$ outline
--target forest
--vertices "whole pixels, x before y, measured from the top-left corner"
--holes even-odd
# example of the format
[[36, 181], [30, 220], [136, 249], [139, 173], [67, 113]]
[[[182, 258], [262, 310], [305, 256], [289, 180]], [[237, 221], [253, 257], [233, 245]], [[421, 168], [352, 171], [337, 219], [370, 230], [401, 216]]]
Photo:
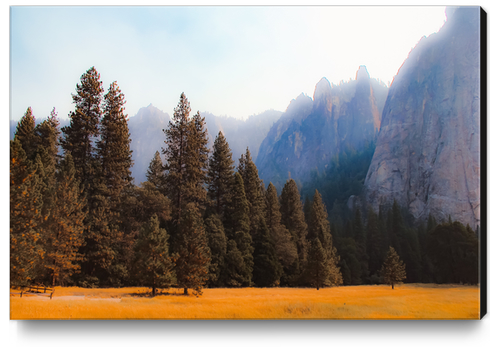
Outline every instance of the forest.
[[69, 116], [70, 124], [60, 129], [56, 110], [38, 125], [30, 107], [22, 117], [10, 142], [10, 285], [43, 284], [53, 286], [108, 287], [142, 286], [151, 288], [154, 296], [158, 288], [182, 288], [185, 294], [201, 294], [206, 287], [306, 287], [317, 288], [331, 286], [408, 282], [477, 284], [479, 280], [478, 258], [479, 228], [475, 231], [450, 218], [439, 223], [430, 215], [426, 223], [415, 224], [410, 214], [395, 202], [386, 206], [367, 206], [361, 202], [349, 210], [346, 199], [362, 193], [362, 186], [374, 149], [373, 142], [362, 152], [347, 151], [335, 158], [324, 173], [317, 173], [300, 188], [292, 178], [282, 187], [264, 184], [248, 150], [235, 162], [224, 134], [220, 132], [213, 142], [208, 138], [205, 119], [198, 112], [192, 116], [189, 101], [183, 92], [165, 134], [165, 146], [155, 154], [147, 169], [146, 181], [137, 186], [131, 176], [132, 158], [128, 119], [124, 112], [125, 96], [114, 81], [105, 94], [99, 72], [93, 66], [83, 74], [72, 95], [74, 108]]

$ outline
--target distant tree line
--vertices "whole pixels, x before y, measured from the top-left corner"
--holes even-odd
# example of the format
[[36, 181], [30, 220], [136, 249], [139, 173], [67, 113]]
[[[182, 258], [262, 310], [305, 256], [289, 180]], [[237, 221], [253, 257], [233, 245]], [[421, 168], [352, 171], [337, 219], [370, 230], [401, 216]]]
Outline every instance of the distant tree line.
[[438, 225], [430, 218], [426, 227], [416, 230], [406, 225], [396, 201], [385, 215], [378, 215], [370, 208], [364, 224], [360, 210], [356, 211], [354, 218], [331, 225], [324, 200], [317, 189], [303, 206], [295, 180], [287, 180], [279, 196], [273, 184], [264, 186], [248, 149], [235, 164], [227, 141], [221, 131], [210, 146], [204, 118], [198, 112], [192, 116], [189, 102], [183, 92], [167, 129], [164, 129], [166, 146], [156, 153], [149, 165], [145, 183], [135, 186], [130, 171], [132, 164], [127, 116], [124, 112], [125, 97], [114, 81], [105, 95], [99, 73], [93, 67], [83, 74], [72, 97], [76, 109], [69, 114], [70, 124], [60, 130], [56, 112], [37, 125], [32, 110], [28, 109], [18, 124], [14, 138], [10, 143], [10, 285], [37, 283], [94, 287], [148, 286], [155, 295], [157, 288], [178, 287], [199, 295], [204, 287], [239, 287], [308, 286], [316, 288], [346, 284], [379, 283], [383, 281], [391, 284], [385, 264], [391, 245], [406, 266], [406, 277], [409, 282], [478, 283], [478, 240], [470, 228], [452, 221]]

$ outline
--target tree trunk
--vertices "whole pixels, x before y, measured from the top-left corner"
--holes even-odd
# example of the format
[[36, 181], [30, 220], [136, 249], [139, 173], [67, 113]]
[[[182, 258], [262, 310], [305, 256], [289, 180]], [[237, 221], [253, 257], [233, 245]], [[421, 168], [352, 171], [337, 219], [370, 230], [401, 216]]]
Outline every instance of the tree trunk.
[[184, 295], [188, 295], [188, 288], [184, 288]]
[[392, 289], [394, 289], [394, 283], [392, 283]]
[[154, 285], [152, 288], [152, 296], [154, 297], [156, 294], [156, 288]]

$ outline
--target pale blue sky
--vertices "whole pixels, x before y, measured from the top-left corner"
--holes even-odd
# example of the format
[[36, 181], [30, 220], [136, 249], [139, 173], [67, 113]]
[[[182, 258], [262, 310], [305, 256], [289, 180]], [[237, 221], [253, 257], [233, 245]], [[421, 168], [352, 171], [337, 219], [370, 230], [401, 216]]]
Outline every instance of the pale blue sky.
[[99, 71], [106, 91], [111, 82], [116, 80], [126, 97], [126, 111], [129, 116], [135, 115], [139, 108], [152, 104], [171, 115], [181, 93], [186, 92], [194, 114], [197, 110], [243, 118], [270, 109], [284, 111], [291, 100], [303, 92], [312, 97], [316, 83], [324, 76], [333, 84], [354, 79], [359, 65], [366, 65], [371, 76], [389, 84], [410, 51], [422, 37], [438, 30], [445, 21], [444, 7], [286, 7], [27, 7], [10, 7], [11, 29], [11, 99], [10, 118], [18, 120], [30, 105], [37, 119], [46, 117], [55, 106], [60, 117], [64, 119], [73, 108], [71, 96], [82, 74], [93, 65]]

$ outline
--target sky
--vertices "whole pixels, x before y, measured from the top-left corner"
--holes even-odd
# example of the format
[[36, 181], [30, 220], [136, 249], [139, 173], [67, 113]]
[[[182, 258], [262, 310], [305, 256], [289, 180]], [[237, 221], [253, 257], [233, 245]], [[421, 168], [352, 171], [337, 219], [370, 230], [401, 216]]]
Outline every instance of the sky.
[[317, 82], [324, 76], [333, 84], [354, 79], [359, 65], [365, 65], [371, 77], [379, 79], [388, 86], [411, 50], [421, 38], [439, 30], [445, 20], [445, 6], [408, 7], [278, 6], [210, 6], [198, 7], [186, 6], [106, 7], [15, 6], [10, 8], [10, 119], [19, 120], [29, 106], [37, 118], [45, 118], [55, 106], [60, 118], [67, 118], [70, 111], [74, 110], [71, 97], [82, 74], [92, 66], [97, 67], [105, 90], [116, 80], [126, 98], [126, 113], [131, 117], [150, 103], [171, 115], [183, 91], [188, 98], [194, 113], [198, 111], [243, 118], [270, 109], [285, 111], [290, 101], [302, 93], [312, 96]]

